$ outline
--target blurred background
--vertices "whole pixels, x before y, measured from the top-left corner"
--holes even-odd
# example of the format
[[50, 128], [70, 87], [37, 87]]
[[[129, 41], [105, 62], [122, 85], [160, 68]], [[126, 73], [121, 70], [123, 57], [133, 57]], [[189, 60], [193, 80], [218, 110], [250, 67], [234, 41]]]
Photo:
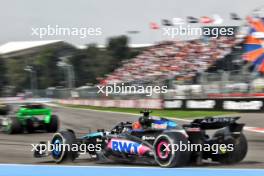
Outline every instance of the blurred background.
[[[50, 1], [38, 5], [34, 2], [23, 3], [13, 0], [5, 3], [1, 7], [0, 18], [2, 28], [0, 36], [0, 97], [18, 97], [25, 98], [40, 97], [62, 99], [141, 99], [143, 94], [112, 94], [107, 97], [102, 94], [97, 94], [97, 85], [111, 85], [116, 84], [152, 86], [157, 85], [168, 85], [168, 94], [154, 94], [150, 97], [143, 97], [153, 99], [199, 99], [222, 98], [264, 98], [264, 92], [264, 17], [264, 12], [260, 1], [232, 1], [233, 6], [227, 6], [228, 1], [219, 2], [203, 1], [198, 11], [195, 7], [196, 2], [190, 6], [186, 2], [162, 1], [152, 2], [148, 1], [125, 4], [121, 2], [101, 7], [99, 2], [92, 1], [88, 3], [81, 1], [76, 1], [74, 5], [70, 3], [65, 3], [62, 10], [58, 0], [52, 6]], [[216, 38], [205, 36], [177, 36], [173, 38], [163, 35], [164, 28], [172, 28], [179, 27], [179, 25], [193, 27], [220, 26], [235, 26], [237, 30], [233, 37], [220, 37]], [[41, 39], [32, 35], [32, 28], [42, 28], [48, 25], [58, 25], [62, 27], [98, 27], [102, 30], [102, 34], [98, 36], [88, 36], [84, 38], [73, 36], [47, 36]], [[108, 12], [112, 17], [107, 16]]]

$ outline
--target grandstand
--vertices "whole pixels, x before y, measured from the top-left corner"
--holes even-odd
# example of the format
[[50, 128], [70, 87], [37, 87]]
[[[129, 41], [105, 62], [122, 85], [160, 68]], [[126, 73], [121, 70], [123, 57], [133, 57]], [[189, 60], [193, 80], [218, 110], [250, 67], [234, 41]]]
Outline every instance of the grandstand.
[[173, 79], [186, 81], [191, 80], [199, 73], [205, 72], [207, 70], [211, 67], [214, 66], [215, 62], [220, 60], [231, 54], [233, 48], [242, 41], [232, 37], [222, 37], [220, 38], [212, 38], [200, 39], [185, 41], [165, 41], [153, 46], [146, 49], [142, 53], [123, 65], [122, 67], [117, 69], [104, 80], [103, 83], [108, 84], [118, 83], [125, 82], [130, 82], [138, 80], [143, 80], [147, 81]]
[[208, 82], [242, 82], [247, 83], [258, 77], [263, 75], [264, 64], [263, 61], [264, 56], [263, 43], [263, 35], [262, 38], [257, 38], [255, 34], [263, 34], [264, 30], [263, 18], [252, 15], [247, 17], [247, 23], [237, 28], [235, 37], [224, 37], [214, 38], [205, 36], [198, 39], [183, 41], [164, 41], [147, 48], [139, 55], [125, 63], [119, 68], [102, 80], [101, 84], [109, 84], [125, 82], [127, 83], [140, 82], [148, 82], [170, 80], [177, 81], [177, 83], [202, 84], [208, 84]]
[[140, 54], [127, 62], [106, 77], [100, 84], [118, 84], [123, 82], [132, 84], [137, 83], [143, 84], [148, 83], [155, 84], [159, 83], [168, 84], [171, 91], [165, 97], [173, 98], [200, 98], [247, 97], [263, 97], [264, 87], [263, 71], [264, 65], [263, 38], [256, 37], [255, 33], [259, 34], [264, 32], [263, 18], [255, 17], [249, 19], [248, 24], [241, 26], [234, 37], [223, 37], [217, 38], [203, 37], [199, 39], [183, 41], [164, 41], [147, 48]]

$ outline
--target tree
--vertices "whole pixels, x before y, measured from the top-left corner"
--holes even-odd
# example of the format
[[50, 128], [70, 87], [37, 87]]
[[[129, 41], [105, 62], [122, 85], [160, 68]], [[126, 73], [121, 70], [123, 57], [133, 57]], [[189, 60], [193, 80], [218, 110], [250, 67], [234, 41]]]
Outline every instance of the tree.
[[85, 85], [87, 83], [97, 83], [97, 78], [103, 76], [111, 71], [114, 64], [112, 56], [106, 51], [103, 50], [99, 48], [94, 44], [89, 44], [86, 50], [80, 50], [73, 56], [69, 59], [70, 64], [72, 64], [74, 68], [76, 79], [76, 85], [79, 86]]
[[128, 46], [128, 38], [125, 36], [117, 36], [119, 37], [115, 37], [109, 38], [107, 46], [107, 49], [112, 56], [114, 58], [117, 65], [120, 65], [122, 60], [128, 59], [130, 55], [130, 50]]
[[98, 48], [96, 44], [91, 44], [87, 46], [87, 49], [83, 50], [78, 50], [69, 60], [70, 64], [72, 64], [74, 68], [75, 72], [76, 80], [76, 85], [79, 86], [85, 85], [87, 83], [98, 83], [98, 78], [105, 77], [105, 75], [110, 73], [121, 66], [123, 60], [129, 59], [136, 56], [140, 51], [139, 49], [132, 50], [128, 46], [128, 38], [125, 36], [120, 36], [116, 37], [113, 37], [108, 40], [107, 48]]
[[33, 63], [33, 67], [36, 71], [38, 80], [38, 88], [43, 89], [45, 89], [49, 87], [54, 87], [59, 85], [60, 84], [60, 80], [62, 80], [63, 75], [61, 69], [57, 66], [58, 60], [59, 62], [59, 57], [57, 56], [55, 51], [51, 49], [47, 49], [47, 50], [42, 51], [39, 55], [35, 57]]
[[26, 65], [26, 63], [25, 59], [21, 58], [10, 58], [6, 59], [7, 77], [8, 83], [10, 86], [14, 86], [14, 90], [15, 92], [19, 92], [25, 89], [26, 88], [30, 88], [29, 80], [29, 76], [25, 70], [24, 69]]
[[[128, 48], [128, 38], [125, 36], [120, 36], [116, 37], [113, 37], [108, 40], [107, 48], [99, 48], [96, 44], [92, 44], [88, 45], [87, 49], [81, 50], [76, 50], [68, 60], [69, 63], [73, 66], [75, 74], [76, 86], [82, 86], [87, 83], [91, 83], [95, 84], [98, 83], [98, 78], [105, 77], [105, 75], [110, 73], [117, 68], [121, 66], [123, 60], [128, 59], [137, 55], [139, 51]], [[31, 65], [35, 72], [36, 72], [38, 89], [45, 89], [51, 87], [61, 86], [63, 80], [65, 81], [63, 69], [57, 66], [58, 61], [60, 61], [58, 49], [50, 49], [43, 50], [34, 56], [28, 57], [22, 56], [11, 58], [6, 59], [7, 74], [4, 73], [5, 69], [2, 64], [0, 59], [0, 85], [7, 81], [10, 86], [14, 86], [16, 92], [22, 91], [26, 89], [30, 89], [30, 76], [29, 72], [25, 71], [26, 66]], [[4, 75], [8, 75], [6, 80]]]
[[6, 71], [6, 66], [3, 58], [0, 57], [0, 95], [3, 95], [1, 94], [3, 90], [3, 87], [7, 84], [6, 73], [7, 69]]

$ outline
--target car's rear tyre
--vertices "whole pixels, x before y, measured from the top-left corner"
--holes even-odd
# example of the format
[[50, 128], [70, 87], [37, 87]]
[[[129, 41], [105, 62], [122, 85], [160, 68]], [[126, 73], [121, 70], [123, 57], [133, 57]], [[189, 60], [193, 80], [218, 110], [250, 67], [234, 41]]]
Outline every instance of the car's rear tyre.
[[54, 147], [51, 153], [52, 157], [56, 163], [67, 162], [71, 162], [75, 160], [75, 159], [78, 155], [77, 151], [72, 151], [73, 147], [73, 144], [76, 144], [76, 138], [75, 134], [71, 131], [64, 131], [56, 133], [55, 133], [52, 139], [51, 144], [53, 144]]
[[190, 152], [186, 150], [184, 151], [180, 151], [180, 150], [176, 148], [176, 145], [180, 146], [180, 143], [187, 146], [188, 142], [188, 138], [181, 133], [177, 132], [167, 132], [158, 136], [155, 141], [153, 147], [154, 145], [154, 154], [156, 163], [162, 167], [176, 167], [185, 165], [189, 162], [190, 158]]
[[20, 123], [18, 119], [15, 117], [9, 117], [7, 120], [8, 123], [7, 124], [4, 128], [4, 132], [8, 134], [15, 134], [22, 133], [23, 129], [23, 128]]
[[[233, 138], [234, 137], [229, 137], [225, 143], [228, 145], [229, 144], [233, 144], [233, 151], [229, 151], [223, 154], [217, 155], [216, 160], [221, 163], [228, 164], [238, 163], [244, 159], [247, 153], [248, 149], [247, 139], [243, 133], [241, 133], [239, 137]], [[214, 135], [214, 137], [218, 137], [222, 136], [223, 139], [225, 139], [225, 134], [223, 130], [218, 130]]]
[[26, 129], [28, 133], [33, 133], [35, 129], [34, 130], [33, 120], [31, 119], [27, 119], [26, 122]]
[[9, 105], [3, 105], [0, 109], [0, 115], [7, 115], [11, 109]]
[[57, 132], [57, 131], [59, 127], [59, 119], [56, 115], [52, 115], [51, 118], [50, 123], [46, 124], [46, 128], [47, 132], [51, 132], [52, 133]]

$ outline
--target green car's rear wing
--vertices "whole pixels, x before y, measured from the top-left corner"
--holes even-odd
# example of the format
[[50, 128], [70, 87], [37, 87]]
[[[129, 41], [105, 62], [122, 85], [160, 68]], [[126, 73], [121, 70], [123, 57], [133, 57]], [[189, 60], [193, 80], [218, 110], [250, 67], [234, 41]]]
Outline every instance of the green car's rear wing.
[[18, 110], [17, 115], [17, 116], [20, 120], [24, 120], [26, 118], [30, 118], [34, 116], [44, 116], [44, 122], [46, 123], [50, 123], [51, 116], [52, 114], [52, 110], [48, 108], [43, 107], [31, 106], [33, 107], [25, 106], [20, 106], [22, 107]]
[[51, 115], [51, 110], [47, 108], [43, 109], [34, 109], [22, 108], [18, 111], [19, 115], [25, 116], [40, 115]]

